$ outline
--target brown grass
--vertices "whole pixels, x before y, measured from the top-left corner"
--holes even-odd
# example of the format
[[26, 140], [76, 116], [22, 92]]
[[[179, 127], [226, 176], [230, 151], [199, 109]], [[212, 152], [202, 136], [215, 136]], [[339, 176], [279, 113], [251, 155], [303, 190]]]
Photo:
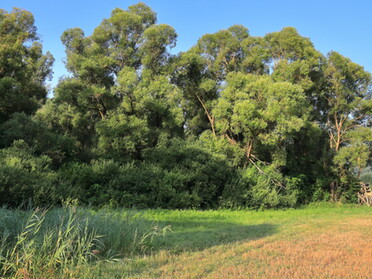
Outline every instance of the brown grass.
[[272, 236], [246, 242], [241, 242], [214, 247], [198, 252], [186, 253], [168, 258], [164, 264], [146, 274], [141, 273], [141, 278], [235, 278], [342, 278], [372, 278], [372, 218], [356, 219], [344, 220], [332, 225], [312, 223], [308, 224], [300, 224], [284, 236], [278, 237]]

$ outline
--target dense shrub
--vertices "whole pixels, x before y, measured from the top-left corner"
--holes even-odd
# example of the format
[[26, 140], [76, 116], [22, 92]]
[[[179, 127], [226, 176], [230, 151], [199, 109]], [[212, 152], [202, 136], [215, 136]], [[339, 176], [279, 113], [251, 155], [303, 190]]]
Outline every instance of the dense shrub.
[[34, 155], [33, 151], [24, 141], [20, 140], [21, 141], [15, 141], [11, 147], [2, 149], [0, 151], [0, 204], [5, 204], [9, 206], [18, 206], [27, 202], [28, 205], [35, 206], [40, 206], [53, 204], [56, 198], [55, 191], [56, 175], [49, 167], [51, 163], [51, 159], [45, 155], [39, 156]]
[[46, 155], [52, 159], [56, 168], [64, 161], [70, 158], [74, 155], [75, 151], [74, 141], [69, 137], [57, 134], [51, 131], [44, 123], [34, 119], [31, 117], [23, 113], [13, 113], [9, 119], [0, 126], [0, 147], [8, 147], [12, 145], [15, 140], [24, 140], [33, 150], [36, 154], [41, 155], [41, 154]]
[[224, 160], [207, 152], [202, 148], [195, 145], [188, 145], [183, 141], [177, 140], [165, 146], [159, 146], [146, 152], [144, 161], [128, 163], [122, 165], [112, 160], [96, 160], [88, 164], [75, 162], [65, 165], [59, 172], [59, 181], [58, 192], [61, 199], [76, 198], [84, 204], [90, 204], [95, 206], [110, 205], [129, 207], [194, 208], [216, 208], [224, 188], [236, 174], [232, 168], [228, 166]]
[[260, 166], [260, 170], [253, 166], [252, 167], [240, 170], [240, 176], [236, 178], [230, 183], [226, 187], [221, 198], [221, 206], [224, 207], [241, 208], [264, 209], [272, 208], [293, 207], [297, 205], [301, 196], [301, 188], [304, 188], [302, 179], [298, 177], [282, 177], [281, 174], [270, 167]]
[[196, 199], [200, 201], [197, 207], [206, 208], [212, 208], [218, 206], [218, 201], [222, 194], [226, 185], [230, 182], [230, 180], [237, 176], [236, 170], [232, 168], [224, 158], [211, 152], [195, 143], [189, 143], [177, 139], [167, 144], [161, 145], [154, 149], [146, 151], [145, 160], [159, 166], [161, 169], [165, 170], [167, 174], [164, 178], [163, 182], [175, 190], [177, 195], [182, 194], [183, 199], [189, 194], [191, 205], [195, 206]]

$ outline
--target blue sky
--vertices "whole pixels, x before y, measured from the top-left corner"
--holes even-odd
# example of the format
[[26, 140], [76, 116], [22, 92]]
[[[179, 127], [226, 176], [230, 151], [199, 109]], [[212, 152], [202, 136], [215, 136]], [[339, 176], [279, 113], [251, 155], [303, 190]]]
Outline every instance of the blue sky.
[[[279, 30], [287, 26], [294, 26], [302, 36], [309, 37], [316, 48], [324, 54], [332, 50], [336, 51], [365, 67], [367, 71], [372, 72], [372, 0], [310, 0], [208, 0], [148, 0], [144, 2], [158, 14], [158, 23], [165, 23], [173, 26], [178, 34], [178, 42], [174, 52], [184, 51], [191, 47], [202, 35], [224, 29], [234, 24], [241, 24], [249, 28], [251, 36], [260, 36]], [[33, 13], [36, 25], [44, 46], [44, 51], [49, 51], [55, 56], [54, 75], [52, 86], [56, 85], [59, 77], [67, 74], [63, 61], [65, 56], [64, 48], [60, 40], [61, 33], [68, 28], [79, 27], [83, 29], [86, 35], [90, 35], [94, 29], [105, 18], [109, 18], [111, 10], [117, 7], [124, 9], [139, 1], [124, 0], [0, 0], [0, 8], [9, 11], [14, 7], [23, 8]]]

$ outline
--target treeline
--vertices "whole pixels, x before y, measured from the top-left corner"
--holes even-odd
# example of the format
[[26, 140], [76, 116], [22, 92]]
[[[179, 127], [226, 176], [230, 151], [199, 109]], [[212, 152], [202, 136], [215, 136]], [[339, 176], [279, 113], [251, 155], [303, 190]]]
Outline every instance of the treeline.
[[332, 201], [355, 202], [361, 173], [371, 160], [371, 74], [336, 51], [325, 56], [315, 49], [311, 41], [290, 27], [259, 37], [250, 36], [247, 28], [240, 25], [202, 36], [190, 50], [172, 56], [170, 49], [176, 45], [177, 33], [171, 26], [157, 23], [155, 12], [141, 2], [124, 10], [116, 8], [88, 37], [80, 28], [67, 29], [60, 37], [66, 48], [66, 67], [71, 76], [60, 79], [52, 98], [47, 98], [46, 82], [52, 73], [53, 56], [49, 53], [43, 54], [32, 14], [24, 10], [0, 11], [0, 204], [11, 206], [36, 206], [57, 205], [69, 199], [77, 199], [83, 204], [102, 206], [181, 208], [213, 208], [222, 207], [267, 208], [290, 207], [315, 201]]

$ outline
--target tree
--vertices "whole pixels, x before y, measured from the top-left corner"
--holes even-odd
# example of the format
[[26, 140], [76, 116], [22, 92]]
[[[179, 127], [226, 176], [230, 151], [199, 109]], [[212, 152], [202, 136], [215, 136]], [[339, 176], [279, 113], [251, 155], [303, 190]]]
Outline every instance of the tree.
[[57, 196], [77, 198], [84, 203], [100, 206], [108, 203], [129, 206], [184, 208], [189, 207], [212, 208], [220, 206], [241, 206], [253, 208], [273, 208], [293, 206], [311, 201], [345, 198], [349, 201], [357, 199], [352, 186], [371, 162], [372, 75], [336, 51], [324, 56], [315, 49], [310, 39], [301, 36], [295, 28], [290, 27], [259, 37], [252, 37], [245, 26], [235, 25], [212, 34], [204, 34], [190, 50], [173, 56], [169, 50], [176, 45], [177, 34], [172, 26], [157, 23], [156, 13], [142, 2], [124, 9], [117, 8], [95, 28], [93, 34], [86, 36], [81, 28], [68, 29], [60, 37], [66, 48], [66, 66], [71, 75], [60, 80], [51, 99], [46, 100], [47, 91], [45, 83], [51, 72], [52, 58], [50, 54], [43, 55], [32, 14], [16, 8], [10, 14], [0, 9], [0, 162], [0, 197], [9, 195], [12, 205], [17, 205], [33, 194], [33, 202], [41, 205], [50, 198], [57, 203]]
[[181, 106], [185, 116], [185, 124], [186, 134], [196, 136], [198, 136], [207, 129], [211, 129], [213, 134], [216, 135], [215, 130], [214, 118], [211, 113], [213, 103], [218, 97], [218, 82], [212, 79], [208, 71], [205, 71], [205, 59], [199, 55], [192, 51], [190, 51], [179, 55], [173, 64], [173, 82], [181, 89], [182, 95], [182, 99]]
[[335, 156], [334, 160], [339, 172], [340, 176], [345, 176], [345, 172], [349, 171], [354, 172], [355, 169], [357, 173], [356, 178], [359, 179], [362, 171], [366, 168], [368, 163], [371, 159], [372, 130], [368, 127], [359, 126], [347, 132], [344, 137], [346, 143], [339, 149]]
[[51, 77], [52, 71], [51, 67], [54, 60], [52, 56], [49, 52], [44, 55], [42, 52], [42, 46], [38, 39], [36, 27], [34, 25], [34, 19], [31, 13], [17, 8], [15, 8], [10, 13], [0, 9], [0, 122], [9, 118], [12, 113], [17, 112], [23, 112], [27, 114], [33, 114], [40, 106], [45, 101], [48, 91], [45, 85], [46, 80]]
[[305, 90], [309, 90], [313, 84], [317, 72], [321, 70], [320, 68], [322, 60], [322, 54], [316, 51], [310, 39], [300, 36], [296, 29], [292, 27], [285, 27], [281, 31], [270, 33], [265, 35], [264, 39], [270, 52], [270, 61], [272, 74], [275, 80], [288, 81], [296, 84], [300, 84]]
[[142, 159], [141, 152], [146, 148], [151, 148], [156, 146], [160, 139], [166, 140], [176, 136], [182, 136], [182, 125], [184, 121], [181, 108], [177, 107], [180, 101], [180, 94], [179, 90], [175, 85], [171, 84], [165, 76], [157, 76], [156, 80], [139, 79], [133, 70], [125, 69], [119, 73], [118, 85], [116, 89], [123, 96], [122, 101], [119, 107], [111, 112], [97, 125], [98, 143], [98, 150], [104, 157], [108, 156], [117, 160], [130, 159]]
[[[347, 175], [347, 168], [344, 162], [348, 161], [356, 167], [364, 168], [367, 159], [369, 150], [363, 142], [364, 136], [367, 130], [361, 128], [372, 111], [371, 88], [371, 76], [369, 72], [364, 71], [363, 67], [354, 63], [349, 59], [335, 52], [329, 52], [327, 59], [327, 66], [325, 70], [325, 79], [326, 83], [324, 92], [322, 96], [325, 100], [327, 106], [324, 112], [327, 118], [325, 125], [329, 135], [329, 145], [335, 156], [334, 161], [339, 178], [344, 184], [348, 184], [344, 179]], [[330, 186], [333, 200], [337, 200], [337, 191], [338, 185], [337, 181], [333, 181]], [[354, 154], [350, 156], [346, 153], [352, 151]]]
[[213, 106], [215, 101], [219, 96], [220, 85], [225, 81], [226, 75], [230, 72], [240, 70], [244, 54], [242, 50], [242, 42], [250, 36], [247, 28], [241, 25], [234, 25], [226, 30], [222, 30], [212, 34], [206, 34], [199, 39], [195, 47], [192, 47], [189, 51], [182, 53], [174, 60], [173, 67], [173, 82], [181, 88], [183, 93], [183, 101], [182, 106], [186, 119], [185, 125], [187, 133], [193, 135], [199, 135], [206, 129], [210, 129], [215, 137], [216, 136], [215, 123], [212, 113]]
[[345, 141], [345, 136], [347, 132], [363, 124], [367, 116], [372, 114], [371, 83], [371, 74], [365, 71], [362, 66], [356, 64], [336, 52], [331, 52], [328, 56], [328, 60], [327, 67], [325, 71], [327, 85], [324, 97], [327, 101], [328, 108], [327, 113], [327, 126], [329, 133], [330, 143], [330, 147], [337, 152]]
[[38, 113], [38, 117], [47, 122], [49, 126], [76, 139], [82, 159], [89, 160], [97, 156], [108, 158], [114, 157], [118, 160], [139, 159], [143, 148], [155, 146], [161, 136], [169, 137], [182, 134], [183, 116], [179, 104], [179, 91], [176, 86], [170, 83], [169, 70], [171, 56], [167, 50], [175, 45], [177, 35], [172, 27], [165, 24], [156, 24], [156, 15], [146, 4], [140, 3], [123, 10], [118, 8], [113, 10], [110, 18], [104, 19], [91, 36], [86, 36], [80, 28], [67, 29], [61, 36], [62, 41], [66, 47], [67, 61], [66, 66], [73, 76], [60, 81], [55, 91], [54, 99], [50, 102]]
[[[253, 163], [256, 158], [260, 158], [265, 161], [269, 161], [278, 166], [285, 165], [285, 155], [280, 147], [283, 146], [292, 133], [299, 130], [305, 123], [307, 115], [307, 103], [301, 87], [285, 82], [275, 82], [268, 76], [257, 76], [238, 73], [228, 75], [227, 84], [212, 113], [216, 119], [216, 126], [219, 133], [229, 141], [232, 145], [238, 145], [244, 150], [247, 162]], [[270, 148], [273, 152], [267, 157], [257, 153], [256, 147], [262, 146], [262, 145]]]
[[240, 25], [234, 25], [228, 29], [219, 31], [213, 34], [206, 34], [199, 39], [194, 51], [201, 56], [205, 58], [207, 69], [212, 74], [212, 78], [218, 81], [223, 81], [229, 72], [239, 70], [244, 56], [241, 45], [242, 41], [248, 37], [249, 37], [248, 29]]
[[150, 76], [167, 73], [168, 62], [170, 55], [166, 49], [175, 47], [177, 35], [175, 31], [171, 26], [164, 24], [159, 25], [153, 25], [146, 29], [143, 34], [141, 47], [140, 52], [142, 58], [141, 61], [145, 71]]

